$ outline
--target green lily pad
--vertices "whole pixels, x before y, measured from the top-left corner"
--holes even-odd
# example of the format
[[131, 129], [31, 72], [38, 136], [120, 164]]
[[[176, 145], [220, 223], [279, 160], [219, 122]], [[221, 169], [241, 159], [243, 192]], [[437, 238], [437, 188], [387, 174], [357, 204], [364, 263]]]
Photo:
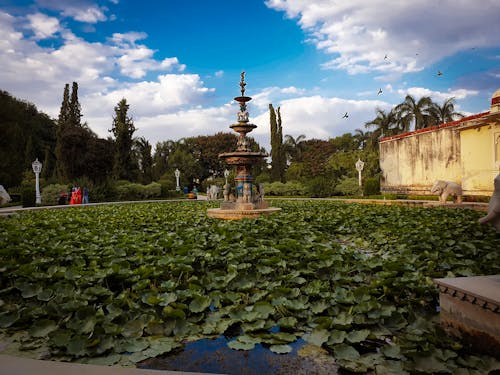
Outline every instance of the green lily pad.
[[292, 347], [289, 345], [284, 345], [280, 344], [282, 345], [271, 345], [269, 348], [269, 350], [275, 353], [280, 354], [286, 354], [291, 352], [292, 351]]
[[360, 355], [358, 351], [353, 347], [349, 345], [345, 344], [339, 344], [334, 347], [334, 355], [337, 360], [343, 360], [354, 361], [360, 358]]
[[5, 312], [0, 314], [0, 328], [7, 328], [11, 326], [20, 319], [20, 315], [18, 311], [13, 311], [15, 312]]
[[307, 342], [314, 345], [321, 346], [326, 342], [327, 342], [330, 335], [327, 329], [315, 329], [310, 333], [308, 333], [303, 336], [303, 339]]
[[29, 330], [29, 334], [33, 337], [45, 337], [50, 333], [58, 328], [56, 322], [52, 320], [46, 319], [36, 321]]
[[254, 343], [244, 342], [242, 342], [238, 340], [232, 340], [234, 341], [230, 341], [226, 344], [232, 349], [239, 350], [250, 350], [254, 349], [255, 345]]
[[193, 299], [189, 305], [189, 308], [191, 312], [197, 313], [202, 312], [207, 309], [210, 305], [211, 301], [210, 297], [206, 296], [202, 296], [196, 295]]

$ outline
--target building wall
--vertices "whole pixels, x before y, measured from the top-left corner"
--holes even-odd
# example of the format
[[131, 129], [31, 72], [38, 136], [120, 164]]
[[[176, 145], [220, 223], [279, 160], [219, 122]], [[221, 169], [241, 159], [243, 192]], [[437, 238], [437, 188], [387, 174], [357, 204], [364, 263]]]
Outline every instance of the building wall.
[[461, 141], [462, 187], [465, 195], [491, 195], [493, 188], [493, 180], [500, 170], [500, 126], [493, 123], [487, 123], [479, 127], [460, 130]]
[[399, 138], [384, 140], [380, 141], [380, 166], [382, 171], [381, 188], [383, 192], [414, 194], [430, 194], [430, 189], [436, 179], [458, 182], [462, 182], [462, 172], [460, 150], [460, 134], [455, 127], [449, 127], [419, 132]]

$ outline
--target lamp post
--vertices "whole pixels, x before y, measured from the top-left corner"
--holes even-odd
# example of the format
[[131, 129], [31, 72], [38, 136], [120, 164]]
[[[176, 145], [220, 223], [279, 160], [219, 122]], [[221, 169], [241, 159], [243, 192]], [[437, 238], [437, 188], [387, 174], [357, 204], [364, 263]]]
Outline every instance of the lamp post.
[[364, 162], [359, 159], [358, 160], [355, 164], [355, 166], [358, 172], [358, 182], [360, 190], [361, 190], [362, 184], [362, 177], [361, 173], [364, 167]]
[[229, 170], [225, 169], [224, 172], [225, 182], [226, 186], [228, 183], [227, 179], [230, 173]]
[[36, 199], [35, 203], [37, 204], [41, 204], [41, 196], [39, 186], [39, 175], [41, 171], [42, 167], [42, 163], [36, 157], [36, 160], [32, 163], [32, 167], [34, 174], [35, 172], [36, 180]]
[[179, 179], [180, 177], [180, 172], [177, 168], [174, 173], [175, 173], [176, 181], [176, 191], [180, 191]]

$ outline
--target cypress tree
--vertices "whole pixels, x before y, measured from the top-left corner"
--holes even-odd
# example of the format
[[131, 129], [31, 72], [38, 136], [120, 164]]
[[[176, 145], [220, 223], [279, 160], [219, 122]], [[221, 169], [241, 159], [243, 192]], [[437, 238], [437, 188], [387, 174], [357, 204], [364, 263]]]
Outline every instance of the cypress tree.
[[63, 95], [63, 100], [61, 106], [60, 112], [58, 117], [56, 133], [56, 145], [55, 149], [56, 163], [56, 175], [60, 182], [65, 182], [68, 178], [67, 173], [67, 169], [65, 163], [65, 155], [63, 155], [63, 136], [64, 132], [70, 125], [70, 111], [69, 88], [69, 84], [65, 84]]
[[270, 177], [271, 181], [279, 181], [284, 182], [284, 177], [285, 161], [283, 149], [282, 138], [282, 130], [280, 109], [279, 106], [276, 112], [272, 104], [269, 104], [270, 117], [271, 137], [271, 173]]
[[73, 82], [70, 102], [69, 103], [69, 119], [68, 119], [70, 126], [81, 127], [81, 118], [82, 116], [81, 111], [81, 107], [78, 98], [78, 86], [77, 82]]
[[116, 179], [125, 179], [130, 181], [134, 180], [137, 174], [137, 167], [134, 162], [133, 157], [133, 134], [136, 130], [132, 119], [127, 115], [129, 107], [125, 98], [124, 98], [114, 107], [115, 114], [111, 131], [115, 137], [115, 154], [113, 168], [113, 174]]

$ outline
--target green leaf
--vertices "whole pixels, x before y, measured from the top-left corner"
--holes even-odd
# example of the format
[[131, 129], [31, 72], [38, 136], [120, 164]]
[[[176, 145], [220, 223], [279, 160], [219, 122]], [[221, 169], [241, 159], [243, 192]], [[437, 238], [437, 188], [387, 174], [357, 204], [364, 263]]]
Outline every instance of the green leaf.
[[382, 353], [388, 358], [398, 359], [402, 358], [401, 350], [399, 346], [400, 345], [394, 344], [396, 345], [387, 345], [382, 348]]
[[330, 335], [327, 343], [329, 344], [327, 345], [331, 345], [343, 343], [344, 339], [346, 338], [347, 334], [345, 331], [338, 330], [334, 330], [330, 332]]
[[20, 319], [20, 315], [18, 311], [13, 311], [15, 312], [5, 312], [0, 314], [0, 328], [7, 328], [11, 326]]
[[242, 342], [238, 340], [232, 340], [234, 341], [230, 341], [226, 344], [232, 349], [239, 350], [250, 350], [254, 349], [255, 345], [254, 343]]
[[75, 336], [71, 338], [71, 339], [68, 343], [67, 348], [67, 352], [72, 355], [77, 356], [82, 356], [86, 354], [86, 350], [87, 340], [85, 336]]
[[193, 299], [189, 305], [189, 308], [191, 312], [197, 313], [202, 312], [207, 309], [210, 305], [211, 300], [210, 297], [197, 295]]
[[289, 345], [272, 345], [268, 348], [273, 352], [279, 354], [284, 354], [288, 353], [292, 351], [292, 347]]
[[113, 353], [106, 356], [89, 358], [86, 359], [84, 363], [88, 364], [106, 366], [110, 366], [114, 365], [120, 361], [122, 357], [120, 354]]
[[133, 353], [134, 352], [138, 352], [142, 351], [150, 346], [150, 342], [145, 338], [138, 338], [134, 339], [128, 339], [124, 340], [122, 344], [120, 346], [121, 351], [129, 352]]
[[54, 291], [51, 289], [43, 289], [37, 294], [37, 298], [38, 300], [46, 302], [52, 299], [54, 295]]
[[136, 320], [129, 321], [123, 326], [123, 330], [121, 333], [124, 337], [129, 338], [138, 338], [142, 336], [143, 335], [143, 331], [145, 327], [145, 323], [140, 319], [136, 319]]
[[285, 329], [291, 329], [296, 327], [298, 321], [297, 318], [293, 317], [284, 317], [280, 319], [279, 319], [277, 323], [278, 326]]
[[57, 329], [57, 325], [55, 321], [46, 319], [36, 321], [29, 330], [29, 334], [33, 337], [46, 337], [48, 334]]
[[358, 351], [353, 347], [349, 345], [345, 344], [339, 344], [334, 347], [334, 357], [338, 360], [345, 360], [354, 361], [360, 358], [360, 355]]
[[377, 375], [406, 375], [410, 374], [408, 372], [404, 370], [403, 366], [403, 362], [399, 361], [391, 361], [389, 360], [377, 365], [375, 367]]
[[358, 343], [365, 340], [368, 336], [370, 334], [370, 330], [365, 329], [363, 330], [351, 331], [347, 334], [346, 339], [351, 343]]
[[307, 342], [318, 346], [322, 346], [323, 343], [327, 342], [330, 334], [329, 334], [328, 330], [324, 329], [315, 329], [310, 333], [308, 333], [303, 336], [303, 339]]

